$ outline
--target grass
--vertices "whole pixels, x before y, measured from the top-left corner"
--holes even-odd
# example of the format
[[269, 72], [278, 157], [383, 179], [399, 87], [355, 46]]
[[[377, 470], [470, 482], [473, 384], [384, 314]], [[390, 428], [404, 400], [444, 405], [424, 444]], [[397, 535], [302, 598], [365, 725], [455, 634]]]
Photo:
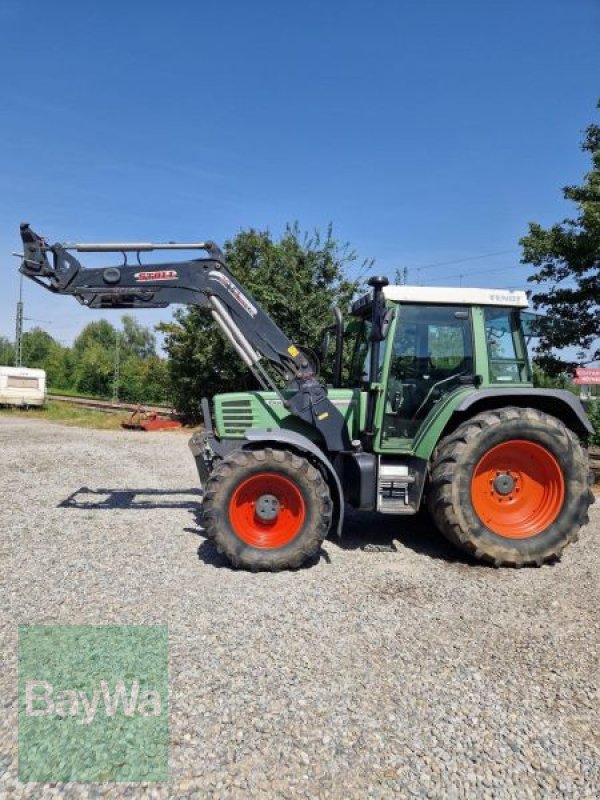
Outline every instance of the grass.
[[120, 429], [121, 422], [129, 418], [129, 412], [117, 413], [106, 413], [64, 403], [49, 401], [45, 407], [26, 410], [17, 408], [0, 408], [0, 418], [13, 417], [36, 419], [42, 419], [47, 421], [66, 425], [107, 430], [113, 430]]
[[50, 394], [68, 397], [73, 397], [97, 400], [111, 400], [113, 397], [83, 393], [73, 390], [65, 389], [61, 389], [49, 386], [46, 393]]

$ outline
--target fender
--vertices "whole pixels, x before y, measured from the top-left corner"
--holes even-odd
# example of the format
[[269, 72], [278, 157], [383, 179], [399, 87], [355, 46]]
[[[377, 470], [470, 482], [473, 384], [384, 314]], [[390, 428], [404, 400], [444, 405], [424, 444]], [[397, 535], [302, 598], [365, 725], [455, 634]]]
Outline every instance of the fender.
[[279, 429], [274, 431], [266, 430], [248, 430], [245, 435], [245, 439], [235, 444], [242, 449], [247, 449], [256, 445], [283, 444], [300, 453], [305, 453], [317, 459], [324, 468], [334, 504], [332, 527], [340, 538], [344, 519], [344, 497], [341, 483], [332, 463], [318, 446], [302, 434], [288, 430]]
[[532, 387], [505, 387], [478, 389], [467, 389], [463, 387], [445, 398], [430, 412], [416, 436], [413, 447], [413, 454], [428, 461], [442, 436], [473, 414], [509, 404], [519, 407], [533, 407], [558, 418], [580, 437], [588, 437], [592, 432], [592, 427], [578, 398], [566, 390], [537, 389]]
[[[586, 436], [593, 433], [593, 428], [578, 397], [566, 390], [541, 389], [533, 388], [510, 388], [504, 389], [483, 389], [470, 393], [459, 403], [454, 412], [463, 412], [480, 403], [487, 407], [491, 407], [490, 400], [494, 401], [498, 398], [515, 400], [515, 405], [524, 406], [530, 405], [558, 418], [579, 435]], [[531, 403], [527, 402], [531, 397]]]

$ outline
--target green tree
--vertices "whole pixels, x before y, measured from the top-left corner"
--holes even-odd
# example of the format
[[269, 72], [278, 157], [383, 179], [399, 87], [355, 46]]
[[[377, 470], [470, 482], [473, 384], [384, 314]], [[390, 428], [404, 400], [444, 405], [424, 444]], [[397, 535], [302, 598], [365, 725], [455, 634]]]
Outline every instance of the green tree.
[[75, 340], [73, 344], [73, 350], [75, 358], [79, 359], [85, 351], [93, 345], [98, 345], [112, 354], [114, 352], [117, 333], [117, 329], [110, 323], [106, 320], [100, 319], [87, 324]]
[[548, 375], [559, 375], [575, 364], [556, 356], [552, 350], [576, 346], [578, 360], [588, 362], [600, 360], [600, 126], [592, 123], [586, 130], [581, 149], [590, 154], [592, 164], [581, 185], [564, 187], [563, 196], [576, 205], [576, 214], [546, 229], [537, 223], [530, 223], [528, 235], [521, 239], [523, 250], [521, 262], [532, 265], [538, 270], [528, 280], [541, 286], [532, 298], [534, 305], [545, 309], [548, 315], [540, 322], [540, 338], [536, 360]]
[[15, 348], [13, 343], [7, 338], [3, 336], [0, 336], [0, 366], [13, 366], [15, 361]]
[[113, 356], [114, 344], [112, 349], [105, 348], [97, 341], [90, 339], [86, 347], [74, 352], [73, 383], [73, 389], [84, 394], [88, 394], [100, 396], [110, 396], [112, 391], [114, 367], [114, 360]]
[[121, 319], [122, 326], [121, 341], [121, 346], [125, 355], [129, 355], [139, 359], [149, 358], [156, 355], [156, 338], [150, 329], [140, 324], [135, 317], [128, 315], [123, 315]]
[[[334, 237], [330, 226], [325, 236], [302, 234], [297, 224], [287, 226], [279, 241], [275, 241], [268, 231], [244, 230], [224, 246], [229, 268], [293, 341], [318, 352], [322, 328], [332, 321], [331, 307], [336, 304], [345, 308], [360, 283], [347, 277], [346, 268], [359, 260], [349, 245], [340, 244]], [[169, 356], [169, 365], [174, 402], [179, 410], [197, 418], [200, 414], [200, 400], [202, 396], [226, 391], [256, 388], [255, 380], [225, 340], [206, 311], [196, 307], [176, 311], [173, 323], [158, 326], [166, 335], [165, 346]], [[371, 262], [362, 262], [363, 273], [370, 267]]]
[[51, 335], [37, 326], [26, 332], [22, 335], [22, 361], [24, 366], [32, 368], [45, 368], [45, 364], [51, 350], [57, 344]]

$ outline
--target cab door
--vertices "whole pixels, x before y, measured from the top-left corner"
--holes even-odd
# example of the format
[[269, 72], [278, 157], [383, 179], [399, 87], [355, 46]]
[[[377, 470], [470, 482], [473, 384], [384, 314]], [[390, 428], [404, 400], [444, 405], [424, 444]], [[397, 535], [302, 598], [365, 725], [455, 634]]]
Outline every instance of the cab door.
[[427, 417], [441, 400], [461, 386], [461, 379], [468, 380], [473, 374], [473, 341], [470, 307], [463, 306], [407, 304], [399, 306], [393, 338], [387, 346], [392, 349], [388, 360], [387, 379], [384, 392], [380, 445], [383, 449], [410, 446]]

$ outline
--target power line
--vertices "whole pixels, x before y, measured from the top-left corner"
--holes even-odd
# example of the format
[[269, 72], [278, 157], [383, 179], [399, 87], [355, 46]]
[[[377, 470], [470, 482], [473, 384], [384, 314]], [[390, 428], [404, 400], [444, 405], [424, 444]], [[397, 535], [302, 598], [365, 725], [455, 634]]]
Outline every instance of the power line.
[[524, 266], [515, 266], [511, 267], [496, 267], [483, 270], [471, 271], [467, 273], [462, 272], [460, 273], [453, 273], [449, 275], [444, 275], [439, 279], [443, 281], [461, 279], [474, 275], [489, 274], [493, 272], [501, 274], [512, 271], [524, 269]]
[[458, 259], [422, 265], [414, 268], [418, 271], [426, 269], [457, 264], [464, 263], [471, 261], [478, 260], [499, 255], [503, 255], [516, 252], [515, 248], [508, 250], [504, 250]]

